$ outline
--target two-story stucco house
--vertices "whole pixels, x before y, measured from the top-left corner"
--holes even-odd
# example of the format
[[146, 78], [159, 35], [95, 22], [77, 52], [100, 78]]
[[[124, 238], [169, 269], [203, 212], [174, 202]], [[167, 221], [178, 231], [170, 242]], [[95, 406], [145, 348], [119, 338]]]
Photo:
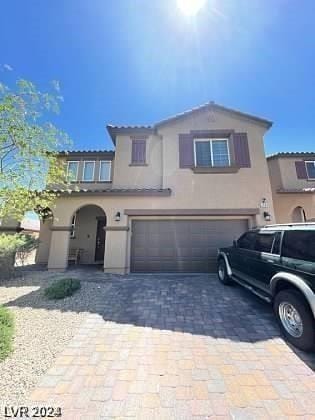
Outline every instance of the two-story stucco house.
[[283, 152], [272, 155], [267, 158], [270, 176], [276, 220], [279, 223], [315, 221], [315, 153], [307, 152], [287, 153]]
[[83, 264], [104, 263], [104, 272], [115, 273], [140, 272], [206, 272], [215, 270], [217, 248], [229, 244], [249, 227], [275, 222], [271, 189], [263, 141], [264, 134], [272, 126], [269, 121], [212, 103], [207, 104], [159, 122], [151, 126], [118, 126], [108, 125], [107, 129], [115, 147], [115, 151], [78, 151], [60, 155], [66, 162], [76, 190], [61, 192], [53, 211], [53, 219], [42, 223], [40, 236], [41, 242], [37, 258], [37, 263], [47, 263], [49, 269], [65, 269], [71, 258]]

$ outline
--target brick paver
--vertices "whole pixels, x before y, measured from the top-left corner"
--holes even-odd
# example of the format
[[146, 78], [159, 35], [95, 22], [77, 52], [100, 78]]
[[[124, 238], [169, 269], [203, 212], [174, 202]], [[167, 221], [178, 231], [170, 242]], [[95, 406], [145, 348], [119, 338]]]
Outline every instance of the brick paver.
[[315, 418], [315, 357], [292, 349], [281, 339], [270, 307], [238, 287], [223, 287], [214, 276], [147, 275], [139, 276], [132, 275], [105, 279], [110, 286], [101, 314], [90, 314], [69, 345], [55, 361], [54, 365], [41, 380], [30, 396], [30, 404], [61, 406], [63, 411], [63, 419], [106, 419], [110, 418], [177, 419], [233, 418], [240, 419], [273, 418]]

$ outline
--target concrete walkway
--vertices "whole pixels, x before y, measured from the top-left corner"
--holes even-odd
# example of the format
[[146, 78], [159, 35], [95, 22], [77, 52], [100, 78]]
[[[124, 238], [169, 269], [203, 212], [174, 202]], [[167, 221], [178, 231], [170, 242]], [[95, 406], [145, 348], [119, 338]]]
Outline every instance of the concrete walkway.
[[56, 360], [54, 365], [42, 379], [30, 397], [29, 405], [62, 407], [62, 419], [109, 419], [113, 418], [156, 419], [182, 419], [231, 418], [247, 419], [266, 418], [315, 418], [315, 355], [307, 355], [290, 348], [281, 338], [270, 307], [239, 287], [223, 287], [214, 276], [205, 275], [193, 276], [131, 275], [106, 279], [106, 287], [110, 284], [102, 313], [89, 315], [70, 344]]

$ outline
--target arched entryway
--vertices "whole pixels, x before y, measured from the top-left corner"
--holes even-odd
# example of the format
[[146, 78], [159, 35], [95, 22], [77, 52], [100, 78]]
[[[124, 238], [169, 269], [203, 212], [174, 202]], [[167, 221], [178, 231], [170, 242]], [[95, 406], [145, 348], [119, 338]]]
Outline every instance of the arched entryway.
[[103, 209], [97, 205], [91, 204], [79, 208], [72, 216], [70, 222], [71, 225], [69, 249], [68, 264], [104, 264], [105, 242], [105, 237], [106, 215]]
[[298, 206], [293, 210], [292, 215], [292, 222], [297, 223], [302, 223], [306, 221], [306, 215], [305, 211], [302, 206]]

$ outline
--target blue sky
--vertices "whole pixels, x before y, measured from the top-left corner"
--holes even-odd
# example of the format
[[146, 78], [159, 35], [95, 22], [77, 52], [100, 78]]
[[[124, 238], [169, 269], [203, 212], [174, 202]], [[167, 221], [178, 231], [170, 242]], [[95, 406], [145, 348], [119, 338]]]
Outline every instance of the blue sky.
[[4, 0], [1, 5], [0, 46], [0, 80], [9, 85], [18, 77], [30, 79], [43, 90], [53, 78], [59, 80], [64, 98], [61, 113], [53, 122], [69, 133], [76, 149], [113, 148], [105, 129], [106, 123], [135, 124], [148, 124], [212, 100], [230, 107], [271, 119], [275, 124], [266, 137], [266, 152], [315, 150], [314, 120], [315, 116], [315, 29], [314, 21], [315, 3], [311, 0], [210, 0], [195, 19], [188, 18], [179, 11], [175, 0], [56, 0], [52, 1], [34, 0]]

